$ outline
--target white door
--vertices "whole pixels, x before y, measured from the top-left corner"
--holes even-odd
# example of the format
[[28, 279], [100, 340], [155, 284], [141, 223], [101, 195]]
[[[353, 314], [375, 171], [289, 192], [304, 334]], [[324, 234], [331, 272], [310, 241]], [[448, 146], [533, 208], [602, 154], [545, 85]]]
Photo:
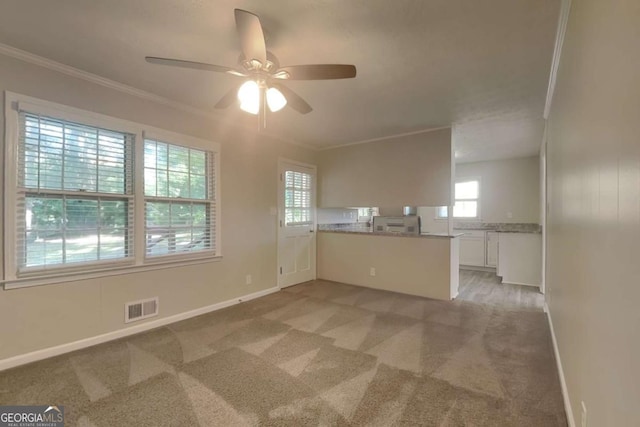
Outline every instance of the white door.
[[316, 279], [316, 241], [315, 237], [316, 219], [316, 208], [315, 204], [316, 188], [316, 170], [315, 166], [280, 160], [279, 165], [278, 253], [278, 284], [281, 288]]

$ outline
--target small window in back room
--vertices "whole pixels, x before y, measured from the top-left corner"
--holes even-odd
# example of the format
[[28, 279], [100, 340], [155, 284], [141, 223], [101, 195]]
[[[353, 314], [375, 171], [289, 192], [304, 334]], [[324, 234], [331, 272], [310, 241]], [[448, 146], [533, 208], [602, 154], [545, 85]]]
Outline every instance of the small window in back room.
[[[458, 218], [479, 219], [479, 206], [480, 184], [479, 179], [467, 179], [456, 182], [455, 187], [455, 202], [453, 210], [453, 217]], [[447, 218], [448, 214], [448, 208], [445, 206], [438, 208], [437, 213], [437, 218]]]

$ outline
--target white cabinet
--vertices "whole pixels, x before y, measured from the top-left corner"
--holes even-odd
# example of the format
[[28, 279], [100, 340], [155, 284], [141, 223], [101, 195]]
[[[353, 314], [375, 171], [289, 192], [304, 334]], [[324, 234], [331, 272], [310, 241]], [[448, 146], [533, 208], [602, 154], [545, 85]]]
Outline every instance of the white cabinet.
[[502, 278], [502, 283], [539, 286], [541, 282], [541, 263], [542, 257], [541, 235], [534, 233], [501, 232], [477, 230], [466, 230], [454, 229], [454, 233], [464, 233], [459, 239], [459, 264], [464, 267], [485, 267], [496, 268], [496, 274]]
[[459, 230], [456, 232], [461, 232], [465, 233], [460, 238], [459, 261], [460, 265], [485, 267], [485, 232], [478, 230]]
[[497, 232], [490, 231], [486, 233], [486, 267], [497, 267], [498, 257], [498, 253], [499, 237]]
[[509, 233], [499, 232], [499, 254], [497, 275], [502, 277], [502, 283], [541, 286], [542, 254], [541, 235], [533, 233]]

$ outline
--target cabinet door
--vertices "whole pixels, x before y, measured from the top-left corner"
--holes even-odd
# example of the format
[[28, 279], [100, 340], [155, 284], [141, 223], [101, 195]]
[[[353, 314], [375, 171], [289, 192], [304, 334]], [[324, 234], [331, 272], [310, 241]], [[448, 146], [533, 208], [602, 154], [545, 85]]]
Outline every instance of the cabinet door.
[[487, 242], [486, 249], [486, 267], [496, 267], [498, 258], [498, 233], [494, 232], [487, 232], [486, 237]]
[[482, 238], [476, 237], [470, 237], [462, 236], [460, 239], [460, 265], [477, 266], [485, 267], [485, 240], [483, 236]]
[[499, 233], [499, 274], [502, 278], [502, 283], [539, 286], [541, 282], [542, 272], [542, 266], [541, 255], [542, 251], [541, 240], [541, 235], [533, 233]]

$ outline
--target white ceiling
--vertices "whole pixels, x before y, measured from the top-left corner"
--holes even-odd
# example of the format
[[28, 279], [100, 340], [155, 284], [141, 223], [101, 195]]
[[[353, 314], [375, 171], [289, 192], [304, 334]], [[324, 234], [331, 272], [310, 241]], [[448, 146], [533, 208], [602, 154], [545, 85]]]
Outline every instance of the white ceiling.
[[240, 51], [235, 29], [233, 8], [243, 8], [259, 15], [267, 35], [267, 48], [278, 57], [282, 66], [312, 63], [353, 63], [359, 71], [355, 79], [327, 81], [299, 81], [286, 83], [315, 108], [309, 115], [301, 115], [289, 109], [268, 116], [267, 133], [322, 149], [323, 148], [452, 125], [457, 159], [468, 161], [536, 155], [542, 136], [542, 118], [560, 4], [560, 0], [315, 0], [311, 1], [149, 0], [118, 0], [98, 1], [76, 0], [25, 0], [1, 2], [0, 8], [0, 42], [218, 115], [223, 119], [257, 128], [257, 119], [233, 107], [223, 112], [212, 107], [238, 79], [229, 75], [146, 64], [145, 55], [168, 57], [232, 66], [236, 65]]

